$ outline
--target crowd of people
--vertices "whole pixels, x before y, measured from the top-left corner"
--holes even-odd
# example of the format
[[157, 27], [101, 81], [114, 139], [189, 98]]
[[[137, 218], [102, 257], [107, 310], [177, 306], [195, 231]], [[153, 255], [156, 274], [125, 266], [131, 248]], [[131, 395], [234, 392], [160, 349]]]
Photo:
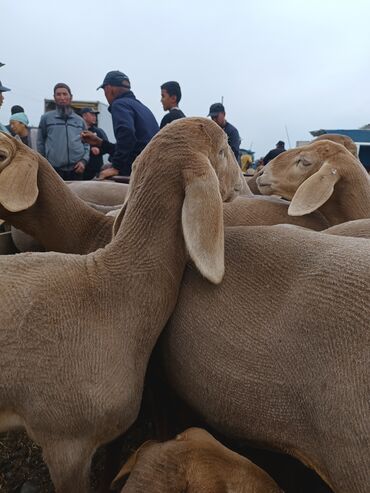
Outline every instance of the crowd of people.
[[[53, 94], [55, 103], [55, 109], [42, 114], [38, 128], [31, 128], [23, 107], [16, 105], [11, 108], [11, 115], [7, 126], [0, 124], [1, 131], [10, 133], [25, 144], [36, 150], [48, 160], [58, 174], [65, 180], [88, 180], [96, 178], [103, 179], [110, 178], [117, 175], [129, 177], [134, 160], [157, 132], [172, 121], [186, 116], [179, 106], [182, 94], [179, 82], [169, 81], [161, 85], [161, 103], [166, 114], [159, 125], [150, 109], [137, 99], [132, 89], [129, 77], [121, 71], [116, 70], [108, 72], [98, 89], [103, 89], [109, 106], [116, 143], [109, 142], [105, 131], [97, 126], [97, 112], [92, 108], [86, 107], [81, 109], [78, 115], [72, 108], [73, 95], [69, 86], [64, 83], [59, 83], [54, 86]], [[240, 163], [240, 145], [241, 141], [238, 130], [226, 120], [225, 106], [221, 103], [215, 103], [210, 106], [208, 116], [224, 130], [228, 137], [228, 142], [236, 158]], [[263, 160], [264, 165], [275, 155], [285, 150], [283, 142], [279, 141], [276, 148], [268, 153]], [[11, 90], [0, 83], [0, 108], [4, 99], [3, 93]], [[108, 156], [106, 164], [103, 159], [104, 154]]]

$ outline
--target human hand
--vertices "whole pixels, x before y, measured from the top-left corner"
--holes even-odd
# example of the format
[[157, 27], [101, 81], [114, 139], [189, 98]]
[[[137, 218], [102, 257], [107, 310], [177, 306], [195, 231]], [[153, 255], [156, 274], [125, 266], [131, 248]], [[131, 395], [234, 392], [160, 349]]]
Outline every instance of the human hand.
[[98, 156], [100, 153], [100, 149], [98, 147], [94, 146], [90, 147], [90, 149], [91, 153], [95, 156]]
[[82, 131], [80, 135], [81, 139], [82, 142], [90, 145], [91, 146], [101, 147], [102, 143], [102, 139], [98, 137], [95, 133], [91, 132], [92, 131], [84, 130], [86, 131]]
[[111, 168], [106, 168], [99, 173], [98, 179], [101, 180], [109, 178], [112, 176], [115, 176], [119, 174], [119, 170], [113, 167], [109, 167]]
[[78, 161], [75, 165], [73, 169], [78, 174], [82, 174], [85, 170], [85, 163], [82, 161]]

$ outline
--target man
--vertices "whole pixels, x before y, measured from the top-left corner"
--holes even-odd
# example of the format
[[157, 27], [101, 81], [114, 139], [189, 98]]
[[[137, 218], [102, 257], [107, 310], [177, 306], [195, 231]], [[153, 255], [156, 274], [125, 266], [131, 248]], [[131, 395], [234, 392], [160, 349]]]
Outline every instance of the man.
[[110, 105], [108, 110], [111, 112], [114, 132], [116, 140], [116, 145], [110, 143], [95, 136], [90, 132], [83, 132], [82, 137], [83, 141], [95, 146], [101, 147], [102, 153], [109, 152], [112, 157], [112, 167], [104, 169], [99, 176], [101, 180], [115, 175], [130, 176], [132, 165], [135, 159], [145, 147], [154, 135], [158, 132], [159, 128], [156, 120], [152, 112], [136, 98], [134, 94], [131, 90], [130, 80], [125, 74], [119, 71], [111, 71], [106, 74], [103, 82], [97, 89], [103, 88], [107, 100]]
[[169, 111], [169, 113], [164, 116], [160, 124], [160, 130], [167, 124], [177, 119], [185, 117], [185, 114], [177, 107], [181, 99], [181, 89], [179, 83], [175, 81], [170, 81], [161, 85], [161, 101], [164, 111]]
[[42, 115], [39, 126], [37, 147], [39, 151], [50, 163], [63, 180], [81, 180], [89, 157], [89, 146], [82, 143], [80, 135], [86, 127], [83, 119], [71, 109], [72, 94], [68, 85], [63, 83], [57, 83], [54, 88], [54, 98], [56, 105], [56, 109]]
[[210, 106], [210, 108], [208, 116], [220, 126], [224, 130], [228, 137], [228, 142], [238, 162], [239, 162], [239, 149], [241, 141], [238, 131], [233, 125], [226, 121], [225, 114], [226, 116], [225, 109], [222, 103], [215, 103]]
[[[91, 146], [89, 160], [86, 167], [84, 175], [84, 180], [90, 180], [98, 175], [103, 165], [103, 155], [100, 148], [95, 146]], [[101, 139], [108, 141], [107, 136], [103, 129], [96, 126], [98, 112], [95, 111], [91, 108], [86, 107], [79, 111], [86, 124], [87, 130], [92, 132]]]
[[[4, 100], [4, 98], [3, 93], [9, 91], [10, 91], [10, 89], [2, 85], [1, 80], [0, 82], [0, 109], [2, 105]], [[0, 123], [0, 131], [7, 133], [9, 133], [5, 125], [4, 125]]]
[[285, 143], [282, 141], [278, 141], [276, 145], [276, 148], [269, 151], [265, 157], [263, 159], [263, 164], [265, 165], [271, 160], [283, 152], [286, 151], [285, 147]]

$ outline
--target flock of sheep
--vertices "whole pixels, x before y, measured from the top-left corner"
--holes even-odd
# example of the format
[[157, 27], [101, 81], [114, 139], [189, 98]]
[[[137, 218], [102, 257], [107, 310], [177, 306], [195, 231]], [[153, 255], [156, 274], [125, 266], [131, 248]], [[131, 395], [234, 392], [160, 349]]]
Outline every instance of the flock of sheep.
[[[0, 257], [0, 271], [2, 276], [0, 338], [0, 432], [22, 427], [41, 448], [57, 493], [88, 493], [91, 460], [98, 447], [122, 435], [135, 421], [139, 412], [148, 362], [155, 346], [167, 380], [180, 398], [220, 433], [290, 454], [316, 471], [335, 493], [367, 493], [370, 489], [370, 356], [369, 317], [370, 295], [370, 179], [357, 157], [355, 144], [346, 137], [330, 136], [282, 153], [268, 164], [247, 186], [221, 128], [204, 117], [176, 120], [158, 133], [134, 163], [130, 186], [110, 183], [63, 183], [45, 159], [8, 135], [0, 134], [0, 218], [11, 224], [17, 249], [40, 251]], [[176, 493], [279, 493], [279, 487], [262, 469], [219, 443], [205, 430], [190, 428], [166, 443], [145, 443], [124, 466], [118, 477], [130, 475], [121, 492]]]

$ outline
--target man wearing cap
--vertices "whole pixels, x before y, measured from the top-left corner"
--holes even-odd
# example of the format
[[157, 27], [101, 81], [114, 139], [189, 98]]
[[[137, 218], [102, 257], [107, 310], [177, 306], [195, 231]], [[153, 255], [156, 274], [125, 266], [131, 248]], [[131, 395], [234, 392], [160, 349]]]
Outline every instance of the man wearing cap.
[[[2, 105], [4, 100], [3, 92], [4, 92], [10, 91], [10, 89], [2, 85], [1, 80], [0, 83], [0, 109]], [[9, 133], [8, 129], [2, 124], [0, 122], [0, 131], [7, 133]]]
[[232, 125], [226, 121], [225, 114], [225, 109], [222, 103], [215, 103], [210, 106], [209, 115], [214, 122], [215, 122], [224, 130], [228, 137], [228, 142], [238, 162], [239, 162], [239, 149], [241, 141], [238, 130]]
[[[103, 165], [103, 155], [102, 150], [98, 147], [94, 146], [90, 146], [90, 151], [89, 160], [86, 167], [84, 175], [84, 180], [90, 180], [99, 175], [101, 169]], [[92, 108], [86, 107], [80, 111], [80, 113], [85, 122], [88, 131], [92, 132], [102, 140], [108, 140], [107, 136], [103, 129], [96, 126], [98, 112]]]
[[283, 141], [279, 140], [276, 145], [276, 148], [269, 151], [265, 157], [263, 159], [263, 164], [265, 165], [271, 160], [283, 152], [287, 150], [285, 148], [285, 144]]
[[131, 173], [131, 168], [135, 159], [145, 147], [151, 139], [159, 130], [158, 124], [152, 112], [143, 104], [137, 99], [131, 89], [129, 78], [123, 73], [119, 71], [111, 71], [106, 74], [103, 82], [97, 89], [103, 88], [107, 100], [110, 105], [108, 110], [111, 112], [114, 132], [116, 140], [116, 146], [107, 141], [98, 138], [89, 132], [83, 132], [82, 137], [83, 141], [95, 146], [99, 146], [103, 153], [108, 152], [112, 155], [112, 167], [104, 170], [100, 173], [99, 178], [108, 178], [115, 175], [129, 176]]
[[72, 94], [68, 85], [63, 83], [57, 83], [54, 88], [54, 98], [56, 105], [56, 109], [45, 113], [41, 117], [39, 126], [37, 146], [38, 150], [50, 163], [58, 174], [65, 180], [81, 180], [89, 157], [89, 146], [82, 143], [80, 135], [82, 131], [86, 129], [84, 120], [71, 109]]

